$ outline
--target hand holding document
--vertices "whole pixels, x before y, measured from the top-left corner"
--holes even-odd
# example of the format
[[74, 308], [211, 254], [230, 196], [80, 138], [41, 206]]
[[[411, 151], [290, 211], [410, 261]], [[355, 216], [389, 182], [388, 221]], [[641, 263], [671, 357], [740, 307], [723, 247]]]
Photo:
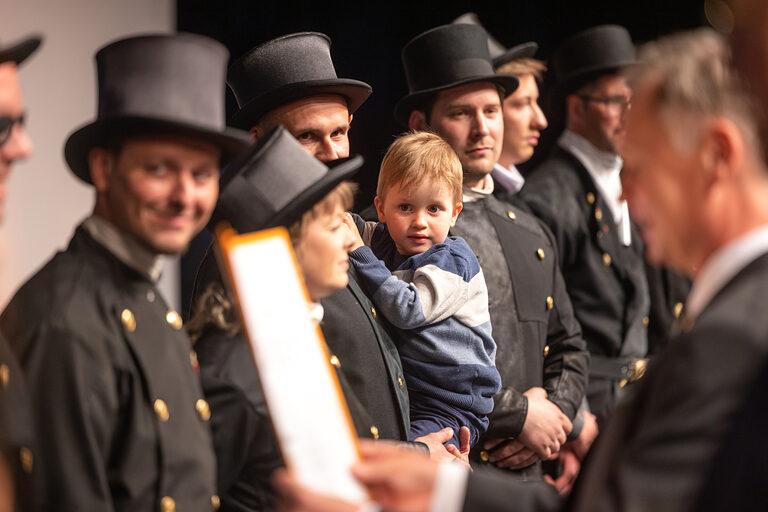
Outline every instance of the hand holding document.
[[366, 491], [352, 476], [350, 469], [360, 458], [354, 429], [319, 327], [309, 316], [310, 302], [299, 271], [287, 232], [283, 227], [242, 235], [238, 235], [230, 228], [217, 230], [219, 246], [240, 307], [244, 329], [250, 342], [266, 401], [285, 462], [300, 484], [311, 490], [359, 504], [369, 499]]

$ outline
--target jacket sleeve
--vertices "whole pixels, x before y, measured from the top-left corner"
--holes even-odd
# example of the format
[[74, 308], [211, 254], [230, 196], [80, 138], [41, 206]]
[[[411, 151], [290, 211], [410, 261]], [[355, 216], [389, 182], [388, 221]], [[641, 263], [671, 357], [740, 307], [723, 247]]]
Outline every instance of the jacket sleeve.
[[[574, 420], [586, 391], [589, 363], [589, 354], [571, 303], [559, 265], [553, 265], [553, 307], [549, 314], [547, 336], [548, 351], [544, 359], [544, 387], [548, 394], [548, 398], [558, 406], [570, 420]], [[545, 228], [546, 235], [552, 238], [551, 232]]]
[[435, 265], [429, 262], [413, 271], [411, 282], [407, 282], [390, 273], [385, 264], [376, 257], [370, 248], [363, 246], [350, 253], [350, 257], [361, 277], [369, 296], [386, 317], [394, 326], [404, 329], [411, 329], [435, 323], [454, 315], [467, 300], [469, 291], [469, 283], [465, 282], [462, 275], [442, 269], [441, 260], [451, 256], [448, 250], [434, 252]]
[[528, 400], [521, 392], [511, 387], [502, 387], [500, 391], [494, 395], [494, 407], [492, 412], [489, 416], [489, 427], [485, 435], [486, 438], [498, 438], [517, 437], [522, 430], [527, 414]]

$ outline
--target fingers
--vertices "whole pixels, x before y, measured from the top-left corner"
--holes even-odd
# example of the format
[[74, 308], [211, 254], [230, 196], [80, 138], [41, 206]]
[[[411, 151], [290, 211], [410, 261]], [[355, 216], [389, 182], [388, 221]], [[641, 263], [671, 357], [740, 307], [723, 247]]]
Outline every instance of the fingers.
[[511, 439], [506, 441], [503, 446], [499, 447], [489, 454], [489, 461], [494, 463], [510, 457], [516, 456], [523, 451], [526, 450], [530, 452], [521, 442], [515, 439]]
[[452, 439], [454, 433], [453, 428], [447, 427], [437, 432], [434, 432], [418, 438], [414, 439], [414, 441], [419, 442], [423, 442], [429, 446], [430, 442], [442, 444]]
[[570, 450], [564, 450], [560, 457], [560, 463], [562, 467], [562, 474], [552, 483], [561, 495], [567, 495], [571, 490], [580, 470], [580, 464], [577, 457]]
[[470, 450], [470, 444], [471, 438], [470, 440], [471, 434], [469, 428], [465, 426], [461, 426], [459, 433], [459, 437], [460, 451], [468, 455]]
[[518, 456], [503, 460], [496, 464], [497, 467], [515, 470], [525, 468], [540, 460], [539, 456], [536, 453], [529, 451]]
[[508, 441], [508, 439], [504, 438], [499, 438], [495, 439], [490, 439], [485, 441], [482, 447], [486, 450], [491, 450], [495, 448], [496, 446], [500, 444]]

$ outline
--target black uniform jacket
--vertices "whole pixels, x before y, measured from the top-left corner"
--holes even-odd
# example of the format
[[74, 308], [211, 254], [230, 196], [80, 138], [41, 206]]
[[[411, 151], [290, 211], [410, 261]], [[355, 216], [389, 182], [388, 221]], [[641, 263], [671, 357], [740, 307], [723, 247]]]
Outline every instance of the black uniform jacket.
[[597, 441], [576, 491], [575, 510], [643, 510], [666, 511], [689, 510], [695, 502], [694, 497], [712, 465], [720, 462], [715, 456], [722, 437], [756, 377], [768, 352], [768, 254], [764, 254], [744, 268], [722, 288], [693, 322], [682, 320], [683, 333], [672, 338], [661, 354], [651, 362], [646, 375], [636, 387], [633, 399], [621, 404]]
[[[549, 397], [570, 419], [574, 419], [585, 392], [589, 359], [557, 262], [558, 258], [551, 233], [533, 216], [491, 196], [480, 200], [494, 230], [486, 235], [498, 237], [511, 280], [514, 304], [491, 305], [508, 311], [509, 316], [514, 314], [512, 339], [503, 339], [493, 332], [497, 347], [496, 365], [502, 379], [502, 388], [494, 398], [494, 409], [489, 417], [490, 423], [486, 438], [517, 437], [521, 431], [527, 414], [527, 399], [521, 394], [533, 386], [545, 387]], [[461, 214], [456, 226], [450, 233], [471, 239], [468, 232], [476, 227], [462, 222]], [[482, 447], [482, 439], [474, 449], [478, 453]], [[489, 289], [499, 283], [487, 282]]]
[[557, 147], [549, 158], [529, 176], [520, 194], [533, 213], [547, 224], [555, 236], [562, 272], [573, 307], [592, 358], [592, 368], [587, 395], [591, 409], [601, 421], [614, 406], [619, 392], [620, 375], [611, 378], [594, 373], [601, 360], [619, 358], [644, 358], [647, 353], [647, 334], [649, 299], [641, 239], [634, 228], [631, 246], [623, 246], [609, 207], [597, 189], [589, 173], [571, 153]]
[[28, 394], [22, 373], [17, 361], [5, 339], [0, 334], [0, 448], [14, 483], [16, 507], [22, 512], [36, 510], [36, 501], [33, 485], [34, 465], [33, 428]]
[[0, 318], [0, 326], [18, 358], [28, 384], [38, 442], [33, 464], [40, 477], [44, 510], [113, 510], [117, 511], [182, 510], [209, 511], [214, 509], [216, 466], [208, 422], [210, 413], [192, 363], [190, 344], [177, 313], [168, 310], [154, 284], [115, 258], [80, 226], [66, 251], [59, 253], [18, 291]]
[[[248, 343], [241, 331], [231, 336], [221, 330], [210, 328], [195, 342], [204, 393], [211, 404], [214, 444], [218, 460], [218, 486], [224, 509], [240, 511], [271, 510], [274, 506], [275, 495], [269, 482], [271, 472], [283, 464]], [[409, 429], [408, 396], [397, 351], [382, 321], [370, 302], [350, 274], [349, 286], [322, 300], [324, 311], [321, 327], [358, 436], [365, 437], [406, 440]], [[192, 305], [210, 281], [222, 279], [215, 265], [213, 254], [210, 250], [199, 269]]]

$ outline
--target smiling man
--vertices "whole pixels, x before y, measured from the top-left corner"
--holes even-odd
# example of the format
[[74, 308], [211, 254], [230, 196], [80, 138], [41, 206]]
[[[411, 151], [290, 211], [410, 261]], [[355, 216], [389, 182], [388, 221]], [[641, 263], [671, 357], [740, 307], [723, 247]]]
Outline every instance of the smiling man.
[[505, 470], [512, 469], [519, 478], [540, 478], [540, 461], [557, 453], [569, 434], [579, 432], [580, 424], [572, 425], [586, 386], [587, 355], [557, 263], [557, 255], [551, 235], [536, 218], [493, 196], [494, 184], [491, 173], [501, 154], [504, 130], [502, 101], [518, 89], [518, 80], [513, 75], [495, 74], [489, 53], [485, 31], [476, 25], [456, 24], [436, 28], [419, 35], [405, 46], [402, 57], [410, 92], [395, 107], [395, 117], [414, 131], [432, 130], [445, 139], [457, 154], [463, 169], [463, 209], [450, 233], [464, 238], [477, 256], [487, 283], [493, 337], [497, 345], [496, 364], [502, 379], [502, 390], [495, 395], [488, 430], [475, 447], [472, 456], [475, 461], [491, 463]]
[[209, 428], [210, 409], [202, 394], [189, 343], [178, 314], [166, 305], [156, 285], [163, 263], [162, 255], [179, 253], [208, 221], [217, 199], [220, 166], [248, 147], [248, 133], [225, 128], [221, 90], [227, 58], [226, 48], [211, 39], [188, 35], [148, 36], [119, 40], [97, 52], [99, 107], [97, 119], [71, 134], [64, 149], [67, 163], [77, 177], [95, 188], [94, 213], [78, 227], [67, 249], [59, 253], [18, 291], [0, 318], [0, 326], [19, 359], [30, 390], [39, 451], [33, 462], [40, 475], [43, 509], [139, 511], [212, 510], [219, 502], [215, 489], [216, 467]]

